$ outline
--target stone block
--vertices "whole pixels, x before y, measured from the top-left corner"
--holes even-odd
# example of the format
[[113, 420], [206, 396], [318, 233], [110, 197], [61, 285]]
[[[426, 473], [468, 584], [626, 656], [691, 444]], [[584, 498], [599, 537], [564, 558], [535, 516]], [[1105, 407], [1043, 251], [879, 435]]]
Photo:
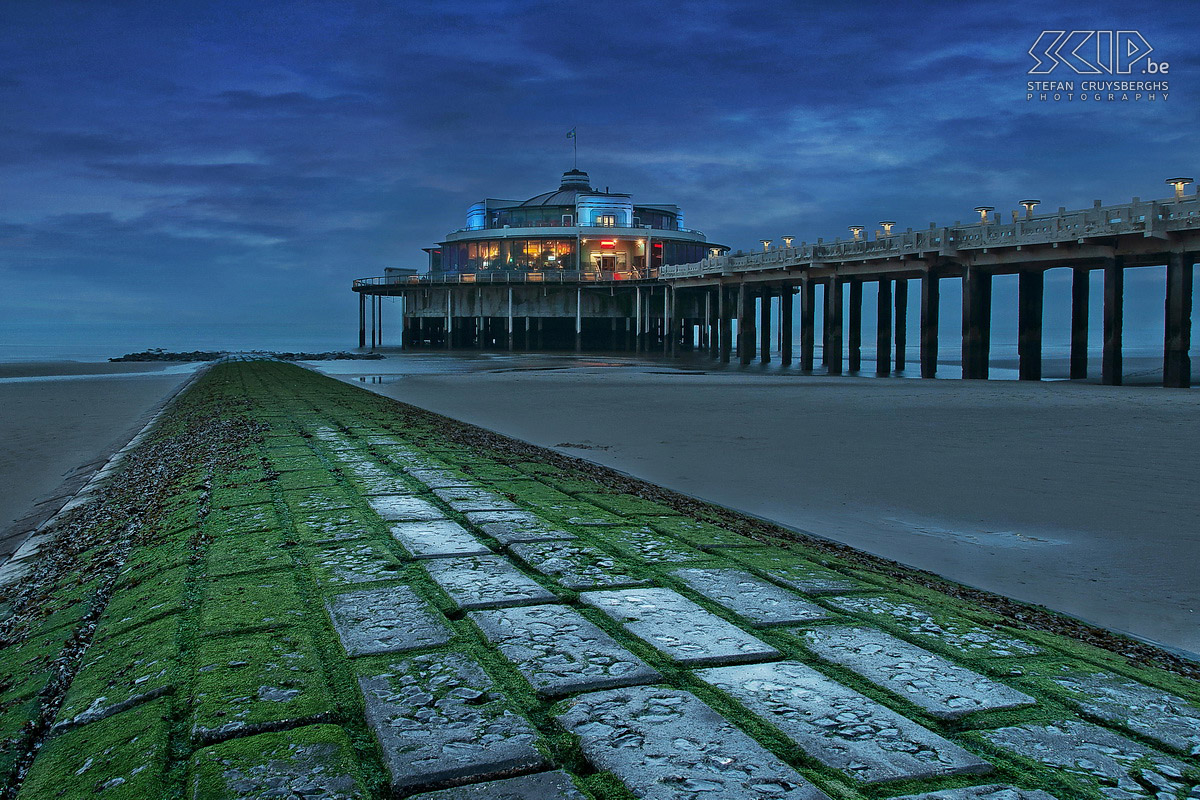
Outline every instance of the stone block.
[[466, 786], [462, 786], [413, 796], [410, 800], [586, 800], [585, 796], [578, 790], [564, 771], [556, 770]]
[[565, 728], [579, 737], [584, 754], [597, 769], [611, 771], [638, 797], [654, 800], [697, 800], [702, 797], [724, 800], [829, 800], [825, 794], [692, 694], [669, 688], [631, 687], [581, 695], [568, 701], [567, 709], [558, 715]]
[[481, 488], [449, 487], [433, 489], [434, 494], [456, 511], [462, 513], [484, 511], [521, 510], [516, 504], [496, 493]]
[[724, 691], [780, 730], [813, 758], [866, 783], [988, 772], [989, 763], [867, 697], [840, 684], [809, 667], [793, 661], [706, 669], [696, 673], [698, 677]]
[[1075, 721], [1064, 721], [1048, 724], [1033, 723], [981, 732], [984, 739], [1034, 761], [1070, 774], [1111, 800], [1136, 800], [1140, 798], [1171, 798], [1196, 784], [1182, 775], [1188, 768], [1183, 762], [1093, 724]]
[[798, 623], [828, 618], [829, 614], [825, 609], [799, 597], [789, 591], [742, 570], [717, 568], [685, 568], [671, 573], [703, 596], [760, 626]]
[[314, 574], [320, 583], [335, 586], [343, 586], [392, 578], [401, 567], [399, 560], [378, 544], [362, 540], [350, 540], [326, 545], [308, 551]]
[[549, 766], [535, 747], [536, 731], [528, 721], [511, 711], [505, 699], [495, 691], [489, 678], [477, 664], [460, 654], [450, 653], [421, 656], [395, 663], [383, 674], [360, 678], [359, 683], [365, 699], [367, 721], [378, 742], [391, 777], [392, 790], [398, 793], [442, 783], [466, 783]]
[[980, 786], [971, 786], [903, 796], [894, 800], [1059, 800], [1045, 791], [1024, 789], [1008, 785], [992, 784]]
[[418, 559], [470, 555], [486, 555], [491, 553], [490, 549], [457, 523], [449, 520], [396, 523], [390, 527], [390, 533], [413, 557]]
[[554, 579], [565, 587], [578, 590], [625, 587], [645, 584], [649, 581], [630, 573], [618, 560], [607, 553], [591, 546], [571, 541], [540, 541], [512, 544], [509, 549], [515, 555], [535, 570]]
[[647, 588], [589, 592], [579, 596], [582, 601], [600, 610], [667, 656], [680, 663], [690, 665], [714, 665], [755, 661], [778, 657], [780, 653], [765, 643], [669, 589]]
[[425, 521], [445, 519], [446, 515], [438, 508], [428, 501], [415, 496], [407, 495], [382, 495], [367, 498], [368, 503], [379, 516], [388, 521]]
[[1006, 709], [1035, 704], [1032, 697], [876, 629], [847, 626], [825, 626], [803, 632], [805, 643], [815, 653], [825, 659], [842, 665], [922, 708], [935, 718], [952, 719], [977, 711]]
[[513, 663], [541, 696], [554, 697], [576, 692], [656, 682], [661, 675], [627, 650], [601, 629], [574, 610], [556, 605], [473, 611], [469, 616], [484, 634]]
[[351, 656], [398, 652], [444, 644], [452, 639], [452, 633], [441, 617], [435, 612], [408, 587], [390, 586], [382, 588], [340, 594], [328, 601], [327, 606], [332, 622], [346, 652]]
[[424, 562], [424, 566], [431, 576], [455, 602], [460, 609], [471, 609], [554, 602], [557, 598], [542, 586], [516, 569], [507, 559], [497, 556], [474, 556], [436, 559]]

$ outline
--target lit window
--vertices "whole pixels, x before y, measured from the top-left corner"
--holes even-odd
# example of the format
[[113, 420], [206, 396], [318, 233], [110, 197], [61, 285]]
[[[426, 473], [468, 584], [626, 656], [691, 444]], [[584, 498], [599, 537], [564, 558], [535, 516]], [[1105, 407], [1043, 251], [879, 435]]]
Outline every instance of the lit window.
[[597, 225], [601, 227], [614, 227], [616, 224], [616, 215], [599, 215], [597, 218]]

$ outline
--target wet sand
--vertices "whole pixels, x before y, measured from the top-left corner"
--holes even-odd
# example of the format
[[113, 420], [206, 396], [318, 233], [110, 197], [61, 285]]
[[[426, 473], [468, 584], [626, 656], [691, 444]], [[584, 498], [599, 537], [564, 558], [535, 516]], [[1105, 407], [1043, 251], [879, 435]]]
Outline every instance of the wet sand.
[[1195, 491], [1195, 454], [1200, 451], [1200, 392], [1065, 383], [979, 382], [813, 377], [787, 373], [730, 370], [698, 374], [685, 368], [613, 360], [524, 362], [500, 357], [445, 371], [430, 367], [422, 358], [373, 363], [365, 383], [348, 374], [338, 376], [405, 402], [627, 472], [636, 477], [997, 593], [1035, 603], [1184, 651], [1200, 654], [1200, 584], [1195, 575], [1200, 556], [1200, 494]]
[[[53, 496], [71, 475], [82, 468], [106, 457], [126, 443], [144, 423], [143, 418], [189, 376], [190, 372], [168, 364], [121, 364], [62, 362], [0, 364], [0, 539], [24, 533], [13, 528], [14, 522], [29, 513], [39, 502]], [[5, 559], [17, 541], [0, 542], [0, 562]]]

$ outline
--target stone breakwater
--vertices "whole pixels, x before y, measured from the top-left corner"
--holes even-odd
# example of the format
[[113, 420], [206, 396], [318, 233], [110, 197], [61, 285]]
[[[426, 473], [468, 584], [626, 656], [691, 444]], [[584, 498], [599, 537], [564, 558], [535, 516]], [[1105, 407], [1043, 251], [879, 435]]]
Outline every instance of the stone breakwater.
[[551, 798], [1023, 800], [1200, 798], [1200, 682], [1044, 628], [1034, 628], [860, 560], [739, 523], [728, 512], [665, 500], [662, 491], [605, 481], [518, 444], [472, 446], [445, 420], [278, 361], [218, 364], [173, 406], [111, 482], [57, 523], [53, 541], [28, 574], [0, 590], [0, 797], [43, 798]]

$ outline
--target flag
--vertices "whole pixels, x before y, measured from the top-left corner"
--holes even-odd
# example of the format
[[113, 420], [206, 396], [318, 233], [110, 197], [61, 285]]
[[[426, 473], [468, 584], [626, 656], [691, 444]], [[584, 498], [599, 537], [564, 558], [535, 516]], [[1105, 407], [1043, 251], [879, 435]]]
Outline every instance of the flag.
[[566, 135], [566, 138], [571, 139], [576, 138], [576, 128], [572, 128]]

